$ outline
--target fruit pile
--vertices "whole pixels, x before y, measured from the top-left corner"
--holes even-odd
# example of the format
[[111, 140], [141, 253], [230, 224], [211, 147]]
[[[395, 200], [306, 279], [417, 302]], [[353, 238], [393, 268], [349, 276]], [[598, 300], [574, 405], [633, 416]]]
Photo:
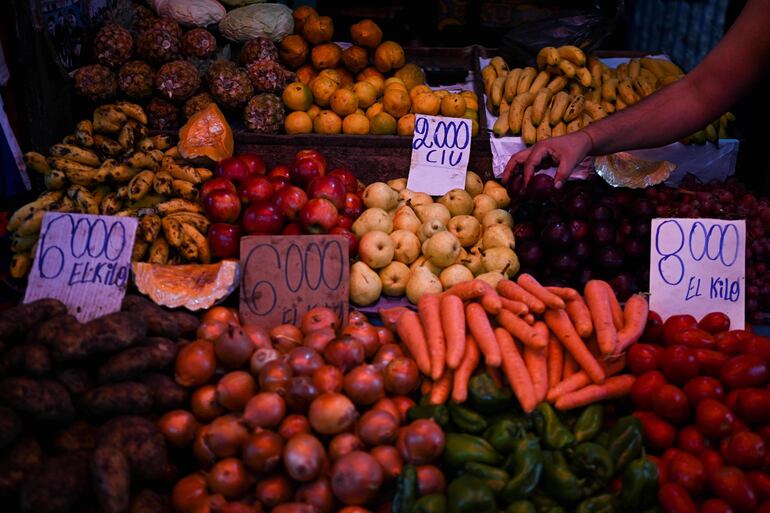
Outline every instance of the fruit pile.
[[332, 18], [318, 15], [311, 7], [303, 6], [294, 10], [295, 34], [284, 37], [279, 46], [279, 53], [289, 67], [296, 70], [298, 80], [285, 87], [282, 96], [283, 102], [290, 111], [285, 120], [285, 133], [294, 134], [302, 133], [345, 134], [413, 135], [415, 114], [439, 115], [451, 117], [466, 117], [472, 120], [474, 136], [478, 131], [478, 97], [470, 90], [455, 95], [446, 91], [433, 91], [426, 85], [423, 71], [413, 63], [406, 63], [404, 49], [394, 41], [382, 41], [382, 31], [372, 20], [366, 19], [351, 26], [350, 33], [353, 44], [344, 49], [332, 41], [334, 29]]
[[765, 511], [770, 505], [770, 451], [766, 450], [770, 439], [767, 426], [770, 421], [770, 392], [766, 389], [770, 376], [770, 340], [743, 330], [730, 330], [730, 320], [725, 314], [717, 312], [708, 314], [698, 322], [691, 315], [675, 315], [663, 321], [653, 311], [641, 341], [628, 352], [627, 359], [631, 371], [639, 376], [630, 391], [637, 415], [642, 423], [645, 447], [659, 457], [649, 456], [659, 465], [662, 485], [657, 496], [664, 511], [696, 511], [695, 502], [700, 503], [700, 511], [731, 511], [742, 512]]
[[476, 276], [495, 282], [504, 276], [515, 276], [520, 266], [514, 250], [513, 219], [504, 209], [509, 205], [510, 199], [504, 187], [494, 180], [484, 183], [477, 174], [468, 171], [465, 189], [453, 189], [435, 201], [428, 194], [413, 192], [406, 188], [406, 178], [370, 184], [363, 192], [363, 203], [367, 208], [352, 226], [352, 231], [358, 239], [358, 261], [351, 266], [350, 300], [356, 305], [371, 305], [383, 294], [389, 296], [405, 296], [415, 304], [424, 293], [439, 292]]

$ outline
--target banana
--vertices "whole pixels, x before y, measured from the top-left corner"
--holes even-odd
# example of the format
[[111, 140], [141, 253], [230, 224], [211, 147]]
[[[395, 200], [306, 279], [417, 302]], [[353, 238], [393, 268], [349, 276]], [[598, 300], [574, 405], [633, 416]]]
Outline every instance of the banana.
[[140, 170], [125, 164], [117, 164], [112, 161], [113, 165], [109, 169], [109, 175], [112, 180], [116, 182], [125, 182], [129, 181], [135, 177]]
[[168, 171], [162, 170], [155, 173], [153, 184], [153, 188], [157, 194], [170, 196], [172, 193], [172, 185], [173, 177]]
[[100, 205], [105, 196], [111, 192], [111, 188], [106, 185], [101, 185], [91, 190], [92, 197], [97, 201]]
[[568, 84], [568, 79], [562, 75], [558, 75], [551, 80], [548, 84], [547, 87], [554, 95], [563, 90]]
[[568, 60], [565, 59], [560, 61], [558, 67], [562, 74], [568, 78], [572, 78], [575, 77], [578, 68], [575, 64]]
[[652, 85], [654, 89], [657, 88], [659, 80], [656, 76], [646, 69], [642, 68], [640, 70], [637, 78], [641, 79], [643, 78]]
[[546, 87], [550, 81], [550, 76], [547, 71], [542, 71], [538, 73], [530, 86], [529, 91], [535, 94], [537, 94], [541, 89]]
[[579, 95], [573, 98], [572, 98], [565, 111], [563, 118], [565, 122], [569, 123], [573, 121], [578, 118], [582, 114], [585, 104], [585, 99], [583, 95]]
[[159, 163], [153, 156], [145, 152], [137, 151], [132, 153], [126, 158], [124, 159], [124, 163], [137, 168], [144, 169], [156, 170]]
[[668, 60], [662, 59], [656, 59], [659, 68], [667, 75], [673, 75], [681, 78], [685, 74], [683, 70], [673, 62]]
[[143, 198], [151, 189], [155, 173], [149, 170], [143, 170], [131, 179], [128, 186], [128, 199], [132, 201], [137, 201]]
[[562, 121], [566, 109], [570, 102], [570, 96], [565, 92], [560, 90], [553, 98], [550, 109], [549, 116], [549, 123], [553, 126]]
[[154, 148], [162, 151], [167, 149], [172, 146], [172, 140], [170, 136], [166, 135], [155, 135], [149, 138], [153, 141]]
[[591, 124], [594, 121], [588, 113], [584, 111], [582, 115], [581, 116], [581, 127], [584, 128]]
[[496, 120], [493, 126], [493, 133], [495, 137], [503, 137], [507, 134], [509, 129], [508, 118], [508, 112], [510, 107], [504, 98], [500, 105], [498, 118]]
[[601, 105], [604, 111], [608, 114], [615, 112], [615, 104], [611, 102], [605, 100], [601, 100]]
[[171, 249], [169, 255], [167, 263], [169, 265], [179, 265], [183, 263], [184, 263], [178, 251]]
[[135, 201], [130, 201], [124, 205], [125, 207], [132, 210], [139, 211], [143, 209], [150, 209], [153, 213], [157, 213], [157, 205], [167, 199], [166, 197], [152, 193], [148, 193], [140, 199]]
[[584, 93], [584, 88], [577, 82], [573, 82], [569, 84], [568, 92], [572, 97], [585, 94]]
[[616, 76], [617, 77], [620, 82], [624, 79], [628, 78], [628, 67], [627, 63], [621, 63], [615, 68]]
[[55, 144], [50, 148], [49, 153], [52, 157], [60, 157], [89, 166], [98, 166], [102, 160], [93, 151], [68, 144]]
[[198, 197], [198, 191], [193, 183], [183, 180], [174, 179], [172, 182], [172, 190], [174, 195], [190, 201], [196, 201]]
[[714, 143], [718, 142], [719, 137], [717, 127], [712, 123], [707, 125], [704, 130], [705, 136], [707, 140]]
[[494, 80], [491, 89], [490, 94], [491, 102], [494, 107], [499, 107], [500, 104], [503, 97], [503, 89], [505, 82], [505, 77], [499, 77]]
[[26, 218], [14, 233], [19, 236], [25, 236], [37, 234], [41, 228], [43, 217], [47, 210], [36, 210], [35, 212]]
[[496, 56], [491, 59], [490, 64], [495, 70], [497, 77], [503, 76], [503, 75], [507, 74], [509, 68], [506, 62], [501, 56]]
[[639, 59], [635, 58], [630, 60], [628, 64], [628, 77], [632, 79], [638, 78], [640, 71], [641, 65]]
[[154, 149], [147, 152], [146, 152], [153, 160], [159, 164], [162, 162], [165, 157], [164, 152], [160, 150], [156, 149]]
[[102, 105], [95, 109], [93, 117], [93, 127], [94, 131], [102, 133], [114, 133], [118, 132], [127, 120], [126, 115], [114, 105]]
[[588, 100], [592, 101], [597, 104], [601, 102], [601, 93], [600, 89], [591, 89], [585, 94], [586, 100]]
[[181, 160], [182, 158], [180, 153], [179, 152], [178, 146], [174, 146], [169, 148], [164, 152], [164, 157], [168, 157], [173, 159], [176, 160]]
[[118, 136], [118, 142], [123, 149], [127, 151], [133, 149], [135, 144], [134, 130], [126, 123], [121, 129]]
[[167, 217], [162, 219], [162, 228], [165, 238], [172, 247], [176, 248], [180, 247], [184, 239], [184, 234], [182, 230], [182, 222], [176, 219]]
[[137, 262], [142, 260], [148, 249], [150, 245], [146, 242], [142, 240], [137, 236], [134, 246], [132, 254], [132, 261]]
[[661, 66], [659, 60], [650, 58], [641, 58], [640, 60], [641, 66], [651, 72], [656, 78], [660, 79], [667, 74]]
[[169, 257], [170, 247], [164, 236], [158, 236], [152, 243], [149, 248], [147, 259], [148, 262], [154, 264], [167, 264]]
[[603, 63], [597, 59], [591, 59], [589, 63], [589, 67], [592, 78], [592, 86], [595, 88], [601, 88], [603, 81]]
[[78, 141], [77, 137], [73, 134], [69, 134], [64, 137], [63, 138], [61, 142], [63, 144], [78, 146]]
[[634, 89], [640, 97], [644, 98], [655, 92], [654, 86], [649, 83], [644, 77], [639, 77], [635, 79], [632, 79], [632, 84]]
[[[161, 170], [167, 171], [169, 173], [176, 179], [183, 180], [196, 184], [200, 184], [208, 180], [213, 177], [213, 173], [209, 170], [205, 168], [195, 168], [188, 166], [182, 166], [165, 156], [162, 163]], [[499, 105], [499, 101], [496, 105]]]
[[516, 94], [518, 83], [520, 79], [523, 72], [523, 68], [515, 68], [508, 73], [506, 77], [504, 86], [503, 91], [503, 96], [505, 100], [508, 104], [512, 101]]
[[548, 89], [544, 87], [537, 92], [532, 105], [533, 108], [532, 113], [532, 122], [535, 126], [539, 126], [541, 122], [547, 119], [545, 116], [547, 110], [551, 102], [553, 95], [553, 93]]
[[616, 112], [624, 110], [627, 106], [620, 98], [617, 98], [615, 102], [615, 104]]
[[128, 185], [124, 185], [117, 188], [116, 193], [116, 197], [120, 200], [124, 200], [128, 198]]
[[723, 118], [720, 117], [719, 121], [718, 122], [718, 139], [727, 139], [729, 138], [729, 134], [727, 130], [727, 125], [723, 122]]
[[537, 55], [536, 60], [538, 69], [544, 70], [548, 66], [557, 66], [559, 62], [560, 58], [557, 48], [550, 46], [541, 48]]
[[136, 144], [136, 148], [141, 151], [147, 152], [155, 149], [154, 144], [151, 138], [143, 138]]
[[583, 87], [591, 87], [593, 83], [593, 77], [589, 69], [582, 67], [577, 68], [575, 76]]
[[529, 92], [524, 93], [516, 96], [510, 106], [508, 113], [508, 121], [510, 129], [514, 135], [518, 135], [521, 131], [524, 112], [533, 102], [535, 98], [535, 95]]
[[692, 144], [701, 145], [705, 144], [706, 142], [706, 135], [704, 130], [700, 130], [691, 135], [691, 140]]
[[118, 142], [110, 138], [100, 134], [94, 134], [94, 145], [99, 152], [108, 157], [115, 157], [123, 153], [123, 148]]
[[31, 268], [32, 262], [31, 252], [26, 251], [24, 252], [14, 253], [11, 258], [10, 265], [10, 273], [12, 278], [17, 279], [21, 279], [27, 276]]
[[633, 86], [630, 80], [626, 78], [619, 81], [618, 86], [617, 92], [618, 96], [623, 102], [625, 104], [629, 106], [634, 104], [638, 102], [640, 98], [634, 90]]
[[523, 68], [523, 70], [517, 86], [517, 90], [516, 94], [519, 95], [528, 92], [537, 74], [537, 72], [534, 68], [530, 67]]
[[552, 130], [550, 124], [547, 122], [543, 122], [538, 125], [536, 131], [536, 136], [537, 142], [550, 138], [552, 134]]
[[44, 177], [44, 182], [46, 189], [51, 190], [58, 190], [63, 188], [66, 186], [67, 180], [66, 174], [62, 171], [57, 169], [54, 169], [48, 174]]
[[158, 212], [162, 217], [173, 213], [182, 212], [189, 212], [203, 214], [203, 210], [199, 205], [183, 199], [176, 198], [157, 204], [157, 208]]
[[169, 214], [167, 218], [173, 219], [194, 226], [200, 233], [207, 234], [212, 222], [204, 215], [190, 212], [176, 212], [178, 213]]
[[75, 213], [79, 211], [79, 207], [73, 200], [66, 196], [61, 199], [61, 201], [56, 210], [57, 212], [66, 213]]
[[558, 55], [561, 60], [565, 60], [569, 61], [576, 66], [585, 66], [586, 62], [586, 57], [584, 52], [579, 48], [575, 46], [571, 45], [566, 45], [558, 48]]
[[161, 221], [160, 217], [154, 214], [149, 214], [141, 217], [139, 221], [139, 227], [141, 236], [144, 241], [150, 243], [154, 241], [158, 236], [161, 230]]
[[660, 79], [658, 84], [659, 88], [666, 86], [678, 81], [683, 76], [667, 75]]
[[11, 238], [11, 251], [14, 253], [19, 253], [31, 250], [37, 241], [39, 237], [39, 233], [35, 233], [30, 235], [22, 236], [17, 235], [19, 234], [14, 234]]
[[75, 184], [79, 185], [88, 186], [96, 185], [99, 181], [98, 169], [60, 157], [49, 157], [47, 162], [54, 168], [63, 171], [68, 179]]
[[78, 185], [73, 185], [68, 189], [67, 193], [70, 198], [75, 201], [76, 204], [82, 213], [87, 214], [99, 214], [99, 204], [91, 193], [85, 187]]
[[80, 146], [89, 147], [93, 146], [94, 142], [93, 125], [91, 120], [83, 120], [78, 122], [76, 126], [75, 134], [74, 134], [77, 139]]
[[100, 203], [100, 213], [103, 215], [113, 215], [119, 211], [122, 207], [122, 201], [118, 198], [117, 193], [113, 192], [105, 196]]
[[601, 92], [603, 100], [610, 102], [615, 101], [617, 93], [618, 80], [615, 78], [611, 78], [602, 84]]
[[144, 125], [140, 123], [133, 119], [128, 119], [126, 123], [129, 126], [133, 132], [135, 140], [140, 140], [148, 137], [149, 133], [149, 129]]
[[606, 117], [607, 117], [607, 113], [606, 113], [600, 104], [593, 101], [587, 100], [584, 106], [584, 110], [590, 117], [593, 121], [597, 121]]
[[147, 117], [142, 107], [137, 104], [125, 101], [118, 101], [115, 106], [126, 116], [141, 123], [146, 125], [148, 121]]
[[497, 78], [497, 74], [495, 70], [491, 65], [487, 65], [481, 70], [482, 79], [484, 83], [485, 87], [485, 95], [489, 96], [493, 82]]
[[521, 130], [521, 137], [523, 142], [527, 145], [531, 145], [537, 143], [537, 134], [536, 129], [532, 122], [532, 106], [528, 106], [523, 115]]
[[28, 169], [30, 169], [35, 172], [43, 175], [47, 175], [51, 172], [51, 168], [43, 155], [37, 152], [30, 151], [25, 153], [23, 156], [23, 160]]
[[567, 134], [572, 133], [578, 131], [582, 128], [582, 125], [581, 118], [577, 118], [568, 124], [566, 128]]
[[567, 125], [562, 121], [558, 122], [555, 126], [554, 125], [551, 131], [551, 135], [552, 137], [556, 137], [566, 135], [567, 131]]
[[211, 259], [211, 255], [207, 239], [193, 226], [182, 222], [182, 227], [184, 238], [181, 248], [182, 254], [186, 256], [187, 253], [192, 253], [191, 246], [195, 246], [195, 252], [196, 256], [193, 258], [188, 258], [188, 260], [192, 260], [196, 259], [205, 264], [210, 263]]

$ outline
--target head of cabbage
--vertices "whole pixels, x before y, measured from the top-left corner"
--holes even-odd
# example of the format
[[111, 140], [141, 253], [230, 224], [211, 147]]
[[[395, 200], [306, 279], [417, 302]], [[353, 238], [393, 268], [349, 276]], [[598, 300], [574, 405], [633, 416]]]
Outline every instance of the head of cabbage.
[[276, 43], [293, 32], [294, 26], [292, 10], [283, 4], [267, 3], [258, 3], [237, 8], [229, 11], [219, 24], [220, 33], [225, 37], [233, 41], [246, 41], [258, 37], [267, 37]]

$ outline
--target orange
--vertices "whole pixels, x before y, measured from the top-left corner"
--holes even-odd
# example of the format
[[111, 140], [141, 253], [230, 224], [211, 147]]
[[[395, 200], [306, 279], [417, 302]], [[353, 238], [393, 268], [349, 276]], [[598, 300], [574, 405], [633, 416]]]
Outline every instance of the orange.
[[315, 133], [324, 134], [340, 134], [342, 127], [342, 120], [337, 114], [330, 110], [322, 110], [313, 121], [313, 128]]
[[315, 102], [320, 106], [325, 107], [329, 105], [330, 99], [333, 93], [337, 90], [338, 86], [333, 80], [325, 76], [319, 76], [311, 82], [310, 86]]
[[452, 94], [442, 99], [441, 104], [441, 115], [449, 117], [459, 117], [463, 116], [466, 110], [466, 106], [465, 99], [458, 94]]
[[396, 88], [391, 88], [384, 93], [383, 102], [384, 111], [396, 118], [399, 118], [409, 112], [411, 105], [408, 94], [404, 91]]
[[439, 97], [431, 92], [418, 94], [414, 99], [412, 103], [413, 110], [415, 113], [429, 115], [437, 115], [440, 109], [441, 101]]
[[342, 57], [342, 50], [336, 43], [325, 43], [314, 47], [311, 52], [311, 60], [316, 69], [322, 70], [329, 68], [336, 68]]
[[377, 135], [393, 135], [397, 133], [397, 123], [395, 118], [386, 112], [381, 112], [372, 117], [370, 123], [370, 133]]
[[354, 83], [354, 79], [353, 76], [346, 68], [342, 67], [337, 67], [335, 70], [340, 81], [340, 86], [345, 87], [350, 86], [351, 88]]
[[406, 86], [409, 91], [414, 87], [425, 83], [425, 76], [421, 69], [416, 65], [412, 63], [407, 63], [395, 72], [394, 76], [400, 78]]
[[384, 93], [384, 80], [381, 78], [373, 75], [368, 77], [364, 78], [365, 81], [370, 83], [375, 87], [378, 97]]
[[385, 79], [384, 75], [375, 68], [370, 66], [366, 68], [357, 74], [356, 79], [358, 81], [365, 80], [367, 77], [374, 76], [378, 77], [384, 81]]
[[330, 104], [333, 111], [342, 117], [346, 116], [355, 112], [358, 107], [358, 99], [353, 91], [346, 89], [338, 89], [331, 95]]
[[376, 48], [374, 56], [374, 64], [378, 71], [385, 73], [403, 66], [405, 62], [405, 56], [403, 48], [398, 43], [391, 41], [385, 41]]
[[285, 119], [285, 130], [287, 134], [301, 134], [312, 133], [313, 129], [313, 121], [307, 113], [302, 111], [296, 111], [290, 113]]
[[287, 85], [282, 94], [282, 99], [285, 105], [292, 111], [305, 111], [310, 108], [313, 102], [313, 96], [309, 87], [301, 82], [294, 82], [288, 85]]
[[302, 26], [302, 35], [311, 45], [318, 45], [332, 40], [333, 32], [334, 28], [332, 19], [327, 16], [320, 16], [316, 14], [311, 14], [306, 17]]
[[307, 5], [303, 5], [295, 9], [292, 14], [294, 21], [294, 29], [296, 34], [300, 34], [304, 25], [305, 21], [309, 15], [313, 15], [318, 16], [317, 11], [312, 7]]
[[341, 77], [336, 69], [323, 69], [318, 74], [319, 78], [321, 76], [326, 77], [332, 80], [337, 86], [341, 86]]
[[365, 19], [353, 25], [352, 24], [350, 31], [353, 42], [358, 45], [370, 48], [376, 48], [380, 43], [382, 39], [382, 31], [376, 23], [370, 19]]
[[397, 130], [398, 135], [407, 136], [411, 136], [414, 134], [415, 114], [408, 114], [398, 119]]
[[312, 105], [306, 112], [313, 121], [318, 115], [321, 111], [321, 108], [317, 105]]
[[366, 111], [366, 116], [371, 120], [378, 114], [383, 111], [383, 105], [381, 102], [377, 102], [368, 107]]
[[368, 134], [370, 129], [370, 121], [364, 114], [356, 113], [352, 113], [345, 117], [342, 124], [342, 130], [344, 134], [361, 135]]
[[308, 85], [317, 75], [316, 71], [313, 66], [308, 64], [309, 65], [304, 65], [297, 69], [296, 73], [298, 81], [304, 84]]
[[308, 44], [300, 35], [296, 34], [286, 36], [282, 39], [279, 45], [279, 54], [282, 61], [293, 70], [301, 66], [306, 62], [309, 52]]
[[433, 93], [429, 86], [425, 85], [419, 85], [409, 89], [410, 98], [414, 104], [414, 99], [419, 95], [423, 93]]
[[360, 107], [367, 108], [375, 102], [377, 98], [377, 89], [369, 82], [361, 81], [354, 84], [353, 89], [354, 92], [358, 98], [359, 104]]
[[368, 54], [365, 48], [355, 45], [353, 45], [342, 52], [342, 59], [345, 66], [351, 73], [357, 73], [367, 67], [368, 63]]

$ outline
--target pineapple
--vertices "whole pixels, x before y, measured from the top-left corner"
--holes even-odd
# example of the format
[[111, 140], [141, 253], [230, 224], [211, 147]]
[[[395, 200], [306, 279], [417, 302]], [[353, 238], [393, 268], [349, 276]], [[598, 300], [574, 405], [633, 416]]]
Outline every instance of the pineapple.
[[182, 52], [185, 56], [203, 59], [212, 57], [215, 53], [217, 49], [217, 42], [215, 37], [208, 30], [201, 28], [196, 28], [187, 32], [182, 36], [181, 43]]
[[132, 27], [135, 32], [142, 32], [150, 28], [154, 22], [158, 19], [157, 15], [150, 9], [143, 5], [134, 4], [133, 6], [134, 10], [132, 23]]
[[239, 63], [244, 66], [252, 62], [260, 60], [267, 60], [278, 61], [278, 52], [274, 43], [269, 39], [265, 37], [258, 37], [245, 42], [239, 55]]
[[200, 85], [200, 80], [197, 68], [189, 62], [181, 60], [177, 60], [164, 64], [158, 71], [155, 77], [155, 86], [161, 95], [173, 101], [183, 101], [193, 95]]
[[183, 116], [188, 119], [193, 115], [204, 108], [206, 105], [216, 102], [214, 98], [209, 92], [202, 92], [197, 94], [196, 94], [187, 100], [184, 105], [182, 111]]
[[171, 103], [159, 98], [153, 98], [145, 108], [145, 111], [148, 117], [148, 124], [151, 129], [158, 130], [167, 130], [179, 128], [179, 109]]
[[264, 60], [253, 61], [247, 65], [247, 72], [256, 92], [267, 92], [276, 94], [280, 94], [289, 83], [295, 80], [295, 75], [291, 72], [284, 68], [278, 62], [262, 59]]
[[284, 109], [281, 101], [279, 97], [273, 94], [265, 93], [257, 95], [250, 99], [243, 112], [244, 122], [248, 129], [254, 132], [262, 134], [274, 134], [278, 133], [284, 122]]
[[226, 108], [235, 108], [243, 104], [250, 99], [254, 92], [253, 87], [248, 75], [243, 69], [223, 64], [225, 61], [216, 61], [209, 69], [207, 75], [210, 92], [219, 104]]
[[177, 22], [170, 18], [163, 17], [156, 20], [152, 23], [151, 28], [160, 28], [171, 34], [173, 36], [178, 40], [182, 37], [182, 30], [180, 26]]
[[117, 83], [115, 75], [111, 70], [100, 64], [83, 66], [74, 72], [74, 86], [78, 94], [85, 96], [96, 102], [108, 100], [114, 97], [117, 91]]
[[155, 73], [152, 67], [148, 64], [142, 61], [129, 61], [122, 66], [118, 73], [118, 86], [123, 93], [134, 98], [144, 98], [150, 96], [153, 90]]
[[110, 68], [117, 68], [129, 60], [133, 51], [133, 38], [130, 32], [120, 25], [113, 23], [108, 23], [99, 30], [94, 41], [94, 49], [96, 58], [99, 63]]
[[140, 33], [137, 39], [137, 50], [139, 55], [144, 59], [152, 63], [161, 64], [176, 59], [179, 53], [179, 40], [170, 33], [163, 29], [158, 27], [154, 27]]
[[218, 59], [211, 63], [208, 68], [206, 72], [206, 78], [208, 83], [211, 84], [215, 79], [218, 75], [226, 70], [232, 70], [237, 68], [237, 65], [233, 62], [229, 60], [225, 59]]

